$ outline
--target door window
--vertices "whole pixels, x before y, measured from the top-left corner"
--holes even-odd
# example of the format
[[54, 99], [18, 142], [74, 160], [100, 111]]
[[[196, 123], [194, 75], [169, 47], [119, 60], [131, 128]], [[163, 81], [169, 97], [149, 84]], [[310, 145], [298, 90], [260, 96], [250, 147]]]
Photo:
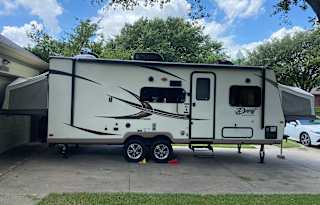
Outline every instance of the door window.
[[210, 99], [210, 79], [208, 78], [197, 78], [196, 83], [196, 100], [205, 101], [211, 100]]

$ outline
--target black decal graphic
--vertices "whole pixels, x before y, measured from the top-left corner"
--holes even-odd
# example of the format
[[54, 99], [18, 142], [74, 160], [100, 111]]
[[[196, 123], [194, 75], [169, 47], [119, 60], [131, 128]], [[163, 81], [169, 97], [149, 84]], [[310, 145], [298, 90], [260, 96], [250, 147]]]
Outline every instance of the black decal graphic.
[[[171, 113], [164, 111], [156, 109], [153, 109], [151, 105], [147, 102], [145, 102], [141, 101], [139, 96], [132, 92], [124, 88], [121, 88], [120, 86], [120, 88], [134, 96], [140, 103], [140, 104], [135, 103], [122, 99], [109, 95], [109, 96], [114, 98], [131, 106], [140, 110], [142, 110], [141, 111], [135, 114], [123, 116], [95, 116], [98, 117], [105, 118], [124, 119], [139, 119], [150, 116], [153, 114], [154, 114], [166, 117], [178, 119], [182, 119], [186, 120], [189, 119], [189, 115], [187, 115]], [[194, 120], [207, 120], [205, 119], [191, 119]]]
[[[56, 70], [49, 70], [49, 72], [50, 74], [63, 75], [72, 77], [72, 74], [70, 73], [65, 72]], [[101, 85], [101, 84], [97, 82], [87, 78], [81, 76], [75, 75], [76, 78], [78, 78], [91, 82], [96, 84]]]

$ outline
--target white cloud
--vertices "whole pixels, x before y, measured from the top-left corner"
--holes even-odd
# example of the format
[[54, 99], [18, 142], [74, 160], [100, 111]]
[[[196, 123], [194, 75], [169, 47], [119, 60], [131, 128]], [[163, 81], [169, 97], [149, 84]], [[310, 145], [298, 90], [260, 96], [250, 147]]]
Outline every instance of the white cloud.
[[0, 0], [0, 15], [9, 15], [17, 6], [12, 0]]
[[0, 33], [15, 43], [22, 47], [32, 46], [33, 44], [33, 42], [28, 38], [27, 33], [28, 32], [32, 30], [32, 27], [34, 27], [41, 30], [42, 28], [43, 30], [43, 25], [35, 21], [31, 21], [31, 22], [20, 27], [12, 26], [4, 26], [2, 32]]
[[292, 36], [299, 32], [305, 31], [306, 30], [298, 26], [295, 26], [293, 27], [289, 29], [288, 29], [284, 27], [279, 30], [275, 32], [270, 36], [270, 40], [281, 39], [288, 35], [291, 36]]
[[306, 30], [298, 26], [293, 26], [295, 27], [289, 28], [289, 29], [284, 27], [275, 32], [271, 34], [269, 38], [263, 39], [264, 40], [249, 43], [240, 45], [240, 44], [235, 43], [233, 39], [229, 39], [229, 42], [225, 44], [226, 47], [228, 52], [232, 58], [237, 58], [240, 52], [243, 55], [247, 55], [247, 53], [252, 51], [258, 46], [268, 42], [272, 42], [274, 40], [280, 40], [286, 36], [288, 36], [286, 35], [292, 36], [299, 32], [305, 31]]
[[99, 34], [103, 34], [106, 38], [112, 38], [119, 33], [125, 24], [126, 23], [132, 24], [136, 21], [141, 17], [154, 18], [159, 17], [157, 18], [177, 17], [188, 18], [188, 14], [192, 6], [185, 0], [173, 0], [161, 7], [157, 4], [153, 6], [147, 5], [147, 7], [144, 3], [144, 1], [140, 1], [139, 6], [135, 7], [131, 10], [123, 10], [122, 8], [114, 7], [109, 8], [106, 6], [98, 11], [98, 16], [93, 18], [93, 22], [98, 22], [100, 28], [98, 32]]
[[262, 12], [263, 12], [263, 8], [264, 0], [211, 0], [216, 3], [220, 10], [221, 10], [225, 13], [226, 17], [229, 21], [233, 21], [237, 18], [246, 18], [254, 16]]
[[208, 22], [207, 20], [207, 22], [202, 19], [198, 22], [204, 27], [204, 33], [208, 35], [213, 39], [217, 39], [221, 38], [221, 37], [227, 29], [228, 29], [229, 25], [225, 23], [226, 24], [223, 24], [213, 20]]
[[11, 14], [14, 11], [20, 6], [28, 10], [30, 10], [30, 14], [36, 16], [38, 16], [48, 28], [51, 33], [57, 33], [61, 31], [57, 17], [63, 13], [63, 9], [59, 3], [55, 0], [0, 0], [0, 5], [3, 5], [4, 9], [0, 11], [0, 13], [7, 15]]

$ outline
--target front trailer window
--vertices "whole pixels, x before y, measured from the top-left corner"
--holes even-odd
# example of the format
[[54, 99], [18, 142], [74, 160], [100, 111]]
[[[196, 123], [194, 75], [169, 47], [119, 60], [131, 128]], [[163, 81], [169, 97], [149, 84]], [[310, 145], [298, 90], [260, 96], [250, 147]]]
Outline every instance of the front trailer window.
[[231, 106], [240, 107], [260, 107], [261, 105], [261, 88], [257, 86], [231, 86], [230, 88], [229, 99], [229, 103]]
[[166, 103], [183, 103], [185, 102], [186, 94], [185, 90], [181, 88], [171, 88], [153, 87], [144, 87], [141, 89], [140, 96], [141, 101], [149, 102]]

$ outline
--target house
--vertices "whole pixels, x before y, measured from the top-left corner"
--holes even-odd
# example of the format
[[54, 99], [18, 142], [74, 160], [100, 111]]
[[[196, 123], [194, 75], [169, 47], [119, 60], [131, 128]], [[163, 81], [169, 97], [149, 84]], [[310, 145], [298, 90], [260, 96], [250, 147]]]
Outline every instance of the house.
[[[18, 78], [27, 78], [32, 77], [41, 73], [48, 69], [48, 64], [28, 51], [20, 47], [16, 44], [0, 34], [0, 108], [2, 108], [4, 98], [5, 94], [5, 89], [7, 85]], [[0, 153], [17, 145], [27, 142], [30, 137], [31, 123], [31, 117], [29, 116], [16, 115], [8, 114], [3, 114], [1, 111], [0, 116]]]
[[315, 107], [320, 107], [320, 87], [315, 87], [317, 88], [313, 88], [311, 91], [311, 94], [313, 94], [315, 98]]

